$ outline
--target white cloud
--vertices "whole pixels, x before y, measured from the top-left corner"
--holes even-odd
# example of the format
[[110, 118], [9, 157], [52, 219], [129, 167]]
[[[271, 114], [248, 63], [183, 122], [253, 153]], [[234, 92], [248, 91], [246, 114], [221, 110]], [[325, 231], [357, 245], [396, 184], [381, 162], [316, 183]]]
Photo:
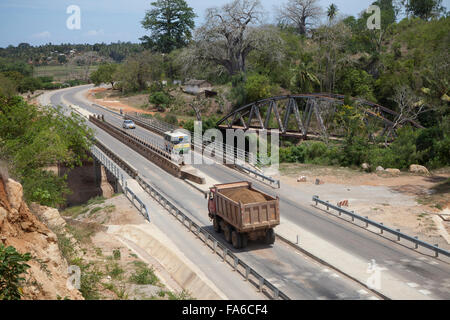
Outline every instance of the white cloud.
[[38, 33], [33, 35], [34, 38], [49, 38], [51, 37], [51, 33], [48, 31], [42, 31], [44, 32]]
[[102, 29], [100, 30], [91, 30], [86, 33], [85, 34], [85, 35], [90, 36], [99, 36], [104, 35], [104, 30]]

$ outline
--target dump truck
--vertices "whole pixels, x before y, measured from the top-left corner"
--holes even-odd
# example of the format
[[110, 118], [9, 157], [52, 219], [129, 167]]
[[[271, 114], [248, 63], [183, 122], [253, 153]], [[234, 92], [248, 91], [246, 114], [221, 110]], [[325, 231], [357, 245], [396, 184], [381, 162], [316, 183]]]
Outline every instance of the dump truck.
[[280, 224], [279, 203], [279, 197], [276, 198], [253, 188], [251, 182], [246, 181], [223, 184], [217, 184], [210, 188], [209, 194], [208, 207], [209, 217], [213, 222], [214, 230], [219, 233], [223, 231], [226, 241], [230, 242], [237, 249], [246, 247], [249, 240], [258, 240], [262, 239], [266, 244], [274, 244], [275, 238], [274, 227]]

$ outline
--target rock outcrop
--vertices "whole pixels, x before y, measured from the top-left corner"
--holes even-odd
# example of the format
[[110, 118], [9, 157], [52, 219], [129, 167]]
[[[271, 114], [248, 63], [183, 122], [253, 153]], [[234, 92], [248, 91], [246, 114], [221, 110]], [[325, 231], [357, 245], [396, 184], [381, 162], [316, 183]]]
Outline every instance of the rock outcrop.
[[391, 174], [392, 175], [396, 176], [400, 175], [401, 171], [399, 169], [393, 168], [389, 168], [385, 169], [386, 172]]
[[415, 165], [413, 164], [409, 166], [409, 171], [413, 173], [424, 174], [428, 175], [430, 174], [427, 168], [423, 166], [419, 165]]
[[[27, 205], [23, 200], [23, 190], [21, 184], [11, 179], [5, 180], [0, 174], [0, 241], [6, 246], [13, 246], [18, 252], [23, 253], [29, 252], [33, 258], [27, 263], [31, 267], [26, 271], [29, 273], [24, 276], [25, 280], [23, 287], [23, 299], [29, 299], [29, 300], [66, 298], [74, 300], [84, 299], [77, 289], [70, 289], [67, 287], [68, 271], [68, 265], [66, 261], [62, 256], [58, 246], [58, 240], [56, 235], [30, 211]], [[46, 209], [42, 215], [44, 220], [48, 218], [50, 222], [61, 223], [56, 217], [55, 212], [51, 213]]]

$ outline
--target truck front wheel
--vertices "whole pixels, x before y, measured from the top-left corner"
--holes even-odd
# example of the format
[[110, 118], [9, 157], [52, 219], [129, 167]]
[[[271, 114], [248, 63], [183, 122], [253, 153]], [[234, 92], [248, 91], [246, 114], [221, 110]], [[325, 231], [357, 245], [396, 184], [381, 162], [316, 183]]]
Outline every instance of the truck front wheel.
[[273, 244], [275, 241], [275, 234], [273, 229], [271, 228], [266, 231], [265, 239], [265, 243], [268, 244]]

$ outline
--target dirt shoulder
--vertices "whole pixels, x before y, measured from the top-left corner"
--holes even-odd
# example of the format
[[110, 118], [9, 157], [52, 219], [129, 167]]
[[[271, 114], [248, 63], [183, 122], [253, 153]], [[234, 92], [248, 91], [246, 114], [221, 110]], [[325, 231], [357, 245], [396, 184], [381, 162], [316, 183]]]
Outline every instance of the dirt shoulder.
[[137, 95], [132, 97], [126, 98], [121, 98], [114, 96], [111, 90], [107, 88], [103, 87], [99, 87], [88, 90], [85, 95], [85, 98], [92, 102], [119, 112], [122, 109], [123, 112], [136, 112], [148, 114], [155, 114], [155, 112], [132, 106], [134, 104], [139, 106], [148, 103], [148, 95]]
[[119, 299], [158, 300], [191, 299], [191, 295], [180, 287], [156, 261], [149, 263], [143, 260], [123, 241], [109, 232], [111, 226], [119, 226], [142, 225], [147, 222], [130, 203], [124, 195], [120, 194], [109, 199], [99, 198], [91, 199], [87, 204], [67, 209], [61, 213], [67, 224], [66, 229], [70, 237], [74, 238], [76, 242], [75, 247], [64, 235], [59, 234], [62, 250], [70, 264], [74, 264], [80, 267], [82, 274], [80, 291], [86, 299], [114, 300]]
[[[280, 168], [282, 185], [286, 185], [311, 197], [318, 194], [320, 198], [336, 204], [340, 201], [348, 200], [348, 208], [363, 216], [367, 216], [374, 220], [399, 229], [406, 233], [417, 235], [422, 239], [450, 249], [450, 167], [431, 172], [429, 176], [405, 172], [395, 175], [386, 172], [380, 173], [368, 173], [347, 168], [321, 166], [302, 164], [282, 164]], [[306, 177], [306, 183], [297, 181], [300, 176]], [[320, 185], [315, 185], [316, 179], [320, 179]]]

